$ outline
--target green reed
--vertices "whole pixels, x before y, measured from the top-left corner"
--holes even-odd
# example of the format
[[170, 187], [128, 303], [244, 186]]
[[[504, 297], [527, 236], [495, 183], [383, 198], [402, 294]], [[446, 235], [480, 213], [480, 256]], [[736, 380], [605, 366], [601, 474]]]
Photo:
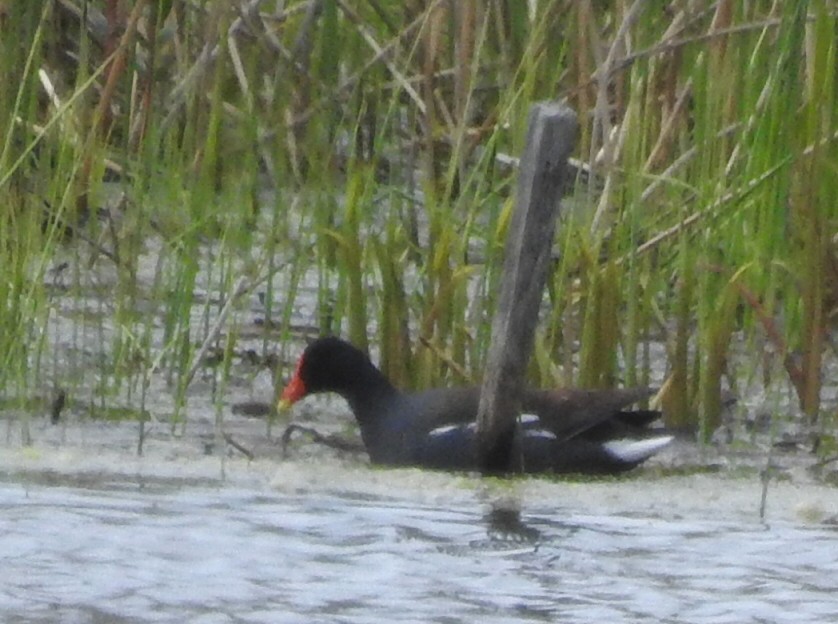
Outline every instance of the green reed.
[[[249, 15], [229, 3], [135, 3], [127, 12], [108, 12], [104, 2], [10, 3], [18, 37], [0, 37], [0, 77], [20, 88], [0, 94], [1, 258], [9, 276], [0, 286], [3, 386], [22, 397], [34, 393], [51, 360], [50, 384], [69, 384], [74, 405], [143, 401], [152, 380], [166, 376], [174, 426], [195, 391], [195, 360], [228, 298], [246, 299], [233, 288], [239, 276], [263, 295], [265, 318], [260, 350], [290, 359], [302, 334], [337, 333], [380, 350], [382, 365], [401, 385], [417, 387], [480, 378], [500, 276], [506, 228], [515, 198], [515, 171], [509, 159], [521, 153], [529, 104], [540, 99], [564, 99], [577, 110], [582, 126], [576, 157], [591, 166], [564, 207], [532, 369], [533, 381], [547, 385], [664, 383], [668, 422], [699, 426], [706, 437], [720, 421], [722, 390], [777, 364], [812, 422], [823, 412], [822, 372], [835, 353], [830, 337], [836, 322], [836, 106], [836, 16], [830, 2], [728, 3], [663, 11], [641, 3], [581, 2], [347, 3], [263, 2]], [[66, 359], [48, 332], [62, 302], [48, 292], [49, 271], [67, 257], [68, 295], [79, 307], [92, 296], [104, 297], [99, 315], [76, 319]], [[216, 371], [219, 393], [231, 371], [243, 315], [231, 314], [217, 340], [224, 364]], [[735, 360], [731, 342], [767, 346], [768, 359]], [[96, 347], [108, 356], [94, 376], [81, 352]], [[294, 314], [313, 287], [316, 307], [302, 322]], [[666, 344], [667, 362], [650, 363], [650, 342]], [[125, 199], [99, 212], [114, 187]], [[98, 295], [90, 285], [101, 272], [109, 278]], [[95, 399], [88, 397], [93, 377], [100, 381]], [[56, 91], [49, 97], [40, 69]]]

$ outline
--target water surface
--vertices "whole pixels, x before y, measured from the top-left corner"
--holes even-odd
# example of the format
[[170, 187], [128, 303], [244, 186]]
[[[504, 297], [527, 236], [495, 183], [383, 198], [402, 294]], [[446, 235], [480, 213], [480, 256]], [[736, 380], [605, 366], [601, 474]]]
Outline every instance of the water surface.
[[91, 483], [86, 486], [7, 481], [0, 483], [0, 571], [0, 619], [4, 622], [443, 622], [651, 622], [838, 622], [838, 532], [835, 527], [730, 523], [619, 516], [591, 516], [560, 508], [526, 509], [520, 526], [491, 524], [485, 505], [478, 501], [454, 509], [386, 498], [325, 494], [286, 495], [271, 491], [183, 484]]

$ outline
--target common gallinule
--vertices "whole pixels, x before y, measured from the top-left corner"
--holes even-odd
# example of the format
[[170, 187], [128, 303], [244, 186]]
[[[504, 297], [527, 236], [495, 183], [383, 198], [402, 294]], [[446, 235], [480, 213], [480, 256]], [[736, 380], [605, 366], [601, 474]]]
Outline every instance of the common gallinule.
[[[414, 393], [403, 393], [396, 388], [362, 351], [346, 341], [327, 336], [310, 343], [301, 355], [293, 376], [281, 395], [280, 407], [286, 408], [309, 394], [334, 392], [346, 399], [360, 426], [363, 441], [372, 463], [385, 465], [416, 466], [449, 470], [470, 470], [476, 467], [475, 448], [479, 387], [437, 389]], [[649, 396], [652, 392], [646, 388], [602, 390], [527, 390], [523, 398], [523, 412], [517, 434], [516, 446], [525, 472], [581, 473], [592, 474], [616, 473], [634, 468], [671, 442], [672, 436], [646, 428], [660, 414], [655, 410], [627, 411], [623, 408]]]

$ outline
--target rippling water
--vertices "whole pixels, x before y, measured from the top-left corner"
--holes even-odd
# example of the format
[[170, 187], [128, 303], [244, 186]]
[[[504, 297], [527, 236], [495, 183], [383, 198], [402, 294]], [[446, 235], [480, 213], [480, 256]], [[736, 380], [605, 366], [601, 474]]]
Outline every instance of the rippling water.
[[835, 528], [677, 521], [652, 518], [587, 516], [565, 509], [526, 509], [519, 527], [493, 525], [479, 502], [470, 508], [450, 509], [383, 500], [321, 495], [292, 496], [226, 487], [174, 486], [96, 483], [88, 487], [0, 482], [0, 619], [4, 622], [497, 622], [559, 621], [564, 622], [830, 622], [838, 621], [838, 532]]

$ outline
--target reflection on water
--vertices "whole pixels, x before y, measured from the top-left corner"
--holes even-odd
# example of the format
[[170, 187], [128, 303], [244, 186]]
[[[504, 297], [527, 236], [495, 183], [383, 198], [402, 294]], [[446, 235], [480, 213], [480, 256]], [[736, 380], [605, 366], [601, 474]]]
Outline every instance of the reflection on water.
[[836, 531], [829, 527], [759, 526], [637, 518], [584, 516], [562, 509], [527, 509], [522, 520], [509, 512], [488, 512], [478, 502], [470, 509], [451, 509], [321, 495], [289, 496], [227, 488], [119, 485], [86, 487], [0, 482], [0, 619], [4, 622], [525, 622], [529, 621], [596, 622], [822, 622], [838, 621]]

